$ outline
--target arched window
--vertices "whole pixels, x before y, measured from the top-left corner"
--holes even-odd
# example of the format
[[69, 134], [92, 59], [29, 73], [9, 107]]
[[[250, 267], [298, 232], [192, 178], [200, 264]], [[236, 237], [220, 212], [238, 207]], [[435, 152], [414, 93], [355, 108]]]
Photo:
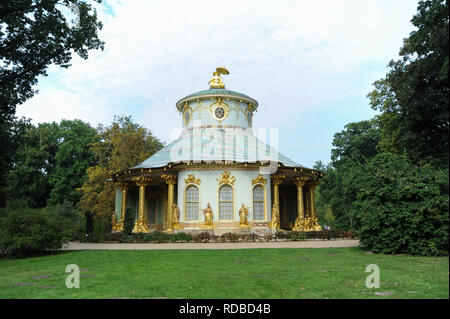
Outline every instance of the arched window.
[[264, 220], [265, 216], [264, 215], [264, 188], [260, 185], [256, 185], [253, 189], [253, 219], [256, 220]]
[[199, 220], [199, 192], [198, 187], [194, 185], [189, 185], [186, 189], [186, 221]]
[[224, 185], [219, 188], [219, 219], [224, 220], [232, 220], [234, 219], [233, 212], [233, 190], [231, 186], [227, 185]]

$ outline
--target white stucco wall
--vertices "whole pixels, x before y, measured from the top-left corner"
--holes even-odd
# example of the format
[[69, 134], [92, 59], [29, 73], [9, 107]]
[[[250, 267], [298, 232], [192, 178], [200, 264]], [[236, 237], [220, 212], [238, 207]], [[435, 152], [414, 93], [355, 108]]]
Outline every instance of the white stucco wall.
[[[219, 221], [218, 195], [219, 185], [218, 178], [220, 179], [224, 170], [194, 170], [192, 171], [180, 171], [178, 175], [178, 200], [180, 211], [180, 221], [185, 222], [185, 189], [187, 185], [185, 181], [189, 174], [194, 174], [196, 179], [202, 179], [199, 186], [200, 196], [200, 208], [205, 209], [210, 202], [214, 215], [214, 223]], [[259, 171], [255, 170], [242, 170], [238, 169], [234, 170], [230, 169], [230, 174], [236, 178], [233, 186], [234, 190], [234, 221], [239, 221], [239, 210], [243, 204], [249, 209], [248, 218], [249, 222], [253, 220], [253, 212], [252, 197], [253, 189], [252, 180], [259, 176]], [[266, 214], [265, 212], [266, 220], [258, 220], [258, 222], [271, 221], [271, 198], [270, 175], [262, 175], [268, 182], [264, 185], [266, 192], [266, 199], [265, 204]], [[204, 215], [202, 211], [200, 213], [200, 221], [204, 222]]]

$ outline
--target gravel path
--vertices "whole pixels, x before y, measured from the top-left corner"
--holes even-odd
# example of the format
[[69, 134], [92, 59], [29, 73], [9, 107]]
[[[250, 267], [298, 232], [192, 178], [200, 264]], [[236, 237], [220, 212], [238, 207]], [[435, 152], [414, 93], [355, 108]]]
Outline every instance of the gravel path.
[[157, 249], [161, 250], [168, 249], [244, 249], [267, 248], [323, 248], [346, 247], [359, 247], [359, 240], [309, 240], [305, 241], [271, 242], [251, 242], [229, 243], [87, 243], [71, 242], [62, 250], [148, 250]]

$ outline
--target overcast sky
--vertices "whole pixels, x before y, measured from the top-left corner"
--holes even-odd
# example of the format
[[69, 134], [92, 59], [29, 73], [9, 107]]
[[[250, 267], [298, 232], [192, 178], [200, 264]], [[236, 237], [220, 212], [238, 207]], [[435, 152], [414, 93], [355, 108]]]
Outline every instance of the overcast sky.
[[17, 115], [31, 118], [34, 123], [57, 121], [64, 119], [81, 119], [92, 124], [110, 124], [115, 115], [131, 115], [133, 120], [148, 128], [163, 141], [170, 142], [175, 136], [174, 129], [181, 126], [181, 118], [175, 107], [177, 101], [188, 94], [208, 88], [208, 82], [216, 66], [226, 66], [231, 74], [223, 76], [226, 88], [246, 94], [259, 101], [259, 108], [253, 119], [254, 128], [278, 128], [278, 148], [280, 152], [304, 166], [311, 167], [318, 160], [329, 163], [333, 137], [346, 123], [370, 119], [375, 114], [370, 108], [367, 94], [373, 89], [372, 83], [385, 75], [389, 61], [397, 58], [403, 39], [414, 29], [410, 21], [417, 8], [417, 0], [311, 1], [231, 1], [170, 1], [104, 0], [97, 13], [105, 26], [99, 35], [105, 42], [105, 51], [91, 51], [88, 61], [75, 57], [70, 68], [49, 67], [49, 76], [39, 80], [39, 94], [17, 108]]

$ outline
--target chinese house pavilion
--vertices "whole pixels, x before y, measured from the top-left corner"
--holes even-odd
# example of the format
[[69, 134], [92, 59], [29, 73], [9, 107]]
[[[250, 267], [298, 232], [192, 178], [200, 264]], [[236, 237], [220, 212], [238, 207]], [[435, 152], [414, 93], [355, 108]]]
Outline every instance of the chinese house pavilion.
[[209, 89], [188, 95], [177, 102], [176, 107], [180, 113], [183, 130], [180, 137], [138, 165], [112, 174], [112, 181], [116, 186], [115, 214], [113, 214], [113, 231], [123, 231], [125, 214], [132, 212], [135, 223], [133, 233], [163, 230], [170, 232], [183, 231], [187, 232], [211, 230], [217, 233], [244, 231], [267, 233], [283, 230], [297, 230], [308, 231], [321, 229], [314, 206], [314, 191], [322, 174], [316, 170], [305, 167], [289, 159], [254, 135], [252, 127], [253, 114], [258, 108], [258, 101], [244, 94], [225, 89], [221, 74], [230, 74], [226, 68], [218, 67], [209, 83]]

